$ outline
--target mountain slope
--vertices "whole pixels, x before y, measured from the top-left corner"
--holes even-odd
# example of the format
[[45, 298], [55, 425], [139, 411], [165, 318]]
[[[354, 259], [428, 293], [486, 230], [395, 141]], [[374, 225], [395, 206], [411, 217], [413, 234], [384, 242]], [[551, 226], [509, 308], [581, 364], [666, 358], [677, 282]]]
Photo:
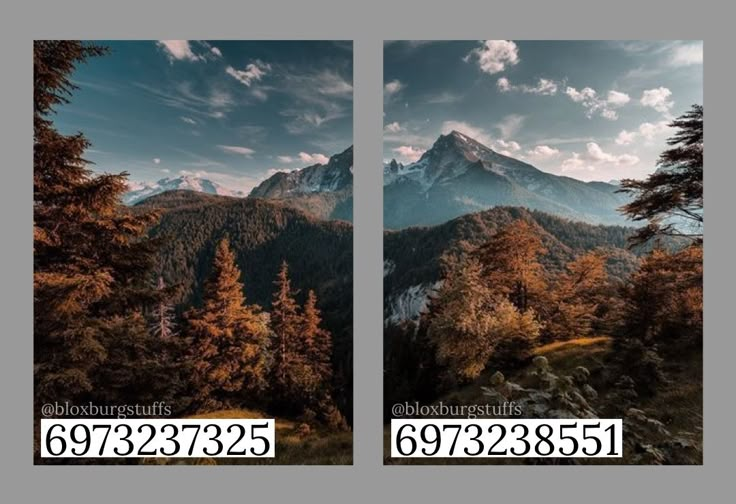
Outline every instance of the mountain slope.
[[217, 183], [201, 177], [192, 175], [186, 175], [174, 178], [164, 178], [154, 183], [143, 182], [143, 183], [129, 182], [129, 191], [124, 194], [123, 199], [123, 203], [127, 205], [133, 205], [140, 202], [149, 197], [169, 191], [181, 190], [185, 190], [210, 194], [235, 197], [243, 197], [246, 195], [240, 191], [227, 188]]
[[395, 231], [384, 231], [384, 315], [386, 323], [390, 325], [414, 319], [426, 305], [428, 297], [437, 286], [441, 276], [441, 256], [468, 246], [478, 246], [485, 242], [501, 228], [517, 219], [523, 219], [531, 223], [537, 229], [548, 252], [542, 261], [549, 270], [558, 270], [581, 252], [602, 248], [609, 252], [608, 269], [611, 274], [618, 277], [626, 277], [637, 263], [636, 251], [632, 252], [626, 249], [628, 236], [632, 233], [633, 229], [617, 226], [592, 225], [580, 222], [575, 222], [538, 211], [532, 211], [517, 207], [497, 207], [492, 209], [463, 216], [433, 227], [416, 227]]
[[435, 225], [465, 214], [498, 206], [521, 206], [591, 223], [624, 224], [625, 220], [616, 210], [627, 201], [625, 197], [616, 193], [616, 186], [600, 182], [585, 182], [544, 172], [527, 163], [498, 153], [462, 133], [454, 132], [440, 136], [433, 146], [416, 162], [405, 166], [394, 162], [384, 167], [384, 227], [392, 229], [421, 225]]
[[321, 219], [333, 219], [352, 220], [353, 168], [353, 146], [340, 153], [332, 156], [326, 164], [317, 164], [301, 169], [290, 172], [278, 172], [260, 184], [251, 191], [248, 198], [260, 198], [280, 201], [287, 205], [304, 211]]

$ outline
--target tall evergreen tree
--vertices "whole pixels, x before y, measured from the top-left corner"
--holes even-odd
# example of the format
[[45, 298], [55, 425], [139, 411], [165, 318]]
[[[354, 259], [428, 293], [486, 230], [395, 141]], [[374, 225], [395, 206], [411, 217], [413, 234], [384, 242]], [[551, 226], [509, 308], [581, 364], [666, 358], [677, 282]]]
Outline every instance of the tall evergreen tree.
[[319, 377], [310, 365], [305, 350], [309, 344], [305, 339], [304, 320], [295, 299], [288, 273], [288, 264], [283, 261], [275, 283], [276, 289], [274, 293], [270, 315], [271, 327], [274, 339], [273, 345], [274, 359], [272, 383], [277, 406], [285, 410], [295, 412], [301, 410], [314, 394], [319, 386]]
[[314, 370], [320, 382], [322, 387], [329, 388], [332, 377], [332, 337], [329, 331], [322, 328], [322, 324], [321, 313], [317, 306], [317, 298], [315, 292], [310, 289], [308, 295], [303, 311], [303, 323], [302, 336], [305, 347], [304, 352], [310, 365]]
[[[241, 273], [236, 264], [234, 255], [230, 248], [228, 239], [223, 239], [217, 246], [212, 271], [204, 287], [202, 308], [190, 311], [187, 315], [189, 334], [193, 339], [191, 359], [193, 395], [196, 407], [203, 411], [227, 405], [239, 405], [248, 399], [247, 394], [260, 392], [265, 388], [268, 362], [267, 354], [269, 333], [266, 318], [257, 305], [247, 305], [240, 280]], [[252, 396], [249, 401], [255, 402]]]
[[633, 195], [634, 200], [621, 208], [622, 212], [635, 221], [648, 221], [648, 225], [638, 231], [632, 238], [632, 245], [641, 244], [656, 236], [669, 236], [686, 237], [697, 243], [702, 242], [703, 207], [703, 105], [693, 105], [690, 110], [670, 123], [670, 127], [677, 128], [677, 133], [666, 142], [672, 147], [660, 155], [658, 169], [644, 180], [625, 179], [621, 184], [621, 191]]
[[120, 208], [119, 201], [126, 188], [126, 173], [94, 175], [83, 156], [90, 144], [83, 134], [63, 135], [56, 130], [51, 119], [57, 105], [67, 103], [75, 87], [70, 77], [78, 65], [92, 57], [106, 54], [106, 48], [76, 41], [36, 41], [33, 48], [34, 82], [34, 370], [37, 401], [81, 399], [94, 390], [104, 390], [105, 384], [94, 383], [93, 375], [110, 353], [119, 318], [142, 308], [150, 291], [144, 283], [153, 262], [153, 244], [144, 237], [147, 227], [157, 219], [154, 214], [127, 212]]

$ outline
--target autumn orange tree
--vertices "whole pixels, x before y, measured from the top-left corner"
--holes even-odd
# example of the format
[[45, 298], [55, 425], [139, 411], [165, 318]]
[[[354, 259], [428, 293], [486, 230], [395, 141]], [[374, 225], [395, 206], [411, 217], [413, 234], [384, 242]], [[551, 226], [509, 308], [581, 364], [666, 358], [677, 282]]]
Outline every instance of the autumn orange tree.
[[79, 64], [108, 52], [102, 46], [74, 41], [35, 41], [33, 48], [33, 111], [34, 157], [33, 161], [34, 221], [34, 371], [36, 398], [38, 402], [87, 399], [106, 400], [105, 390], [126, 391], [131, 374], [99, 374], [109, 357], [115, 352], [121, 326], [139, 327], [142, 331], [132, 330], [128, 336], [136, 335], [136, 348], [151, 352], [144, 322], [138, 315], [152, 295], [146, 281], [153, 262], [154, 244], [145, 237], [147, 227], [156, 220], [156, 214], [124, 211], [120, 206], [120, 198], [126, 190], [126, 173], [96, 175], [89, 168], [83, 154], [91, 144], [82, 133], [64, 135], [55, 129], [52, 119], [56, 107], [69, 101], [75, 88], [70, 77]]
[[328, 386], [332, 379], [332, 365], [331, 361], [332, 349], [332, 340], [330, 332], [322, 327], [322, 322], [321, 313], [317, 305], [318, 301], [314, 290], [310, 289], [303, 310], [302, 330], [303, 350], [319, 381], [323, 385]]
[[557, 275], [554, 279], [550, 295], [552, 300], [545, 326], [545, 335], [550, 339], [567, 339], [587, 336], [591, 334], [596, 317], [596, 313], [600, 303], [605, 302], [605, 292], [608, 280], [608, 275], [605, 265], [605, 256], [598, 252], [588, 252], [567, 263], [564, 271]]
[[257, 402], [263, 399], [257, 395], [267, 387], [269, 331], [266, 318], [258, 305], [247, 305], [240, 278], [241, 274], [226, 237], [217, 245], [211, 273], [204, 287], [202, 308], [191, 310], [187, 315], [188, 333], [192, 339], [191, 360], [192, 374], [191, 378], [195, 407], [201, 410], [209, 410], [226, 405], [239, 405], [245, 402]]
[[276, 289], [273, 295], [270, 317], [273, 340], [274, 361], [271, 380], [276, 406], [286, 410], [297, 411], [303, 407], [307, 399], [313, 396], [320, 385], [319, 377], [309, 360], [307, 351], [311, 342], [306, 338], [304, 319], [295, 298], [296, 293], [292, 288], [288, 273], [288, 264], [283, 261], [275, 283]]
[[676, 252], [670, 252], [660, 249], [656, 249], [644, 259], [640, 268], [633, 276], [625, 291], [626, 307], [623, 323], [625, 328], [625, 334], [636, 337], [649, 344], [658, 343], [666, 345], [678, 345], [684, 342], [701, 343], [703, 320], [703, 294], [702, 283], [703, 277], [702, 246], [692, 245]]
[[494, 287], [495, 292], [505, 295], [521, 312], [527, 311], [535, 301], [542, 297], [547, 286], [546, 271], [538, 259], [546, 253], [539, 233], [526, 220], [518, 219], [499, 230], [487, 243], [478, 248], [477, 254], [485, 271], [486, 280]]
[[458, 261], [446, 274], [430, 308], [427, 325], [428, 340], [435, 350], [437, 362], [446, 368], [445, 379], [451, 383], [455, 382], [462, 383], [477, 378], [484, 369], [492, 355], [501, 348], [506, 352], [512, 353], [508, 345], [512, 343], [518, 349], [527, 347], [526, 343], [539, 336], [540, 327], [535, 318], [532, 310], [522, 312], [504, 296], [496, 291], [485, 275], [483, 266], [476, 257], [470, 256]]

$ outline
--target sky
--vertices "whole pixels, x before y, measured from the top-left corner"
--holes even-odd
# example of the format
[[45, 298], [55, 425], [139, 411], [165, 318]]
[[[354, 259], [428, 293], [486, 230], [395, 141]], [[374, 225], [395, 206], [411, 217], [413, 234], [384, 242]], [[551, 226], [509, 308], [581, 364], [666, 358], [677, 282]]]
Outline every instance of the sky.
[[404, 163], [414, 162], [442, 134], [455, 129], [470, 136], [499, 152], [526, 161], [545, 171], [584, 180], [620, 180], [624, 178], [642, 178], [656, 169], [657, 159], [673, 131], [667, 124], [695, 104], [703, 104], [703, 41], [526, 41], [486, 40], [482, 41], [388, 41], [384, 43], [384, 162], [394, 158]]
[[147, 182], [182, 175], [198, 175], [232, 188], [246, 192], [276, 171], [289, 171], [320, 162], [352, 145], [353, 54], [351, 41], [207, 41], [162, 40], [158, 41], [99, 41], [111, 49], [111, 54], [94, 58], [79, 66], [71, 79], [80, 88], [74, 92], [70, 104], [59, 107], [54, 123], [64, 134], [82, 131], [92, 144], [86, 155], [95, 171], [111, 173], [130, 172], [130, 181]]

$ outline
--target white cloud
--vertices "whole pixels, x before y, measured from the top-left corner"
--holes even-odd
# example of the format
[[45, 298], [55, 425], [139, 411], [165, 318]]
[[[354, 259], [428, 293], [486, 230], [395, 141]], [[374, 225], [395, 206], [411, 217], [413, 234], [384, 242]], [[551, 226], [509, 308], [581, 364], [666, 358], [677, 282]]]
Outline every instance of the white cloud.
[[670, 99], [673, 93], [666, 87], [661, 87], [644, 91], [640, 100], [641, 105], [652, 108], [657, 111], [663, 113], [668, 113], [674, 104], [674, 101]]
[[595, 167], [585, 162], [577, 152], [573, 152], [570, 158], [565, 159], [561, 164], [560, 168], [562, 172], [581, 171], [581, 170], [594, 171]]
[[412, 146], [408, 146], [402, 145], [391, 150], [394, 152], [404, 161], [409, 162], [414, 162], [418, 160], [422, 155], [425, 151], [424, 149], [416, 148]]
[[573, 102], [582, 104], [586, 111], [586, 117], [591, 118], [597, 114], [606, 119], [611, 120], [618, 120], [618, 114], [615, 109], [623, 106], [630, 101], [629, 95], [625, 93], [613, 90], [609, 91], [605, 98], [601, 97], [594, 88], [586, 87], [580, 90], [570, 86], [565, 89], [565, 93]]
[[668, 120], [662, 120], [655, 123], [645, 122], [640, 124], [637, 131], [632, 131], [622, 130], [615, 139], [615, 143], [619, 145], [631, 145], [637, 138], [641, 138], [647, 143], [651, 143], [657, 138], [666, 136], [669, 132], [670, 128]]
[[394, 122], [387, 124], [383, 127], [385, 132], [396, 133], [401, 132], [403, 128], [401, 126], [398, 122]]
[[657, 136], [663, 136], [669, 133], [670, 128], [668, 120], [663, 120], [655, 123], [651, 123], [647, 122], [643, 123], [639, 126], [639, 133], [645, 140], [650, 142], [654, 140]]
[[703, 45], [701, 41], [686, 44], [682, 44], [675, 47], [672, 52], [668, 63], [673, 66], [686, 66], [703, 63]]
[[228, 153], [241, 155], [246, 157], [251, 158], [255, 151], [249, 148], [240, 146], [222, 145], [218, 145], [218, 148], [223, 151]]
[[510, 83], [509, 79], [505, 77], [502, 77], [497, 80], [497, 85], [498, 89], [502, 92], [506, 92], [511, 91], [513, 87]]
[[211, 53], [215, 55], [217, 57], [222, 57], [222, 54], [219, 48], [212, 46], [210, 49]]
[[637, 156], [629, 154], [623, 154], [617, 155], [605, 151], [595, 142], [588, 142], [586, 145], [586, 152], [582, 154], [575, 152], [561, 163], [560, 168], [562, 172], [587, 171], [595, 171], [604, 168], [614, 168], [629, 167], [638, 164], [640, 160]]
[[351, 97], [353, 92], [353, 85], [350, 83], [337, 73], [327, 70], [319, 73], [316, 77], [316, 89], [322, 94], [330, 96], [336, 96]]
[[464, 97], [461, 95], [459, 95], [448, 92], [442, 92], [442, 93], [428, 97], [426, 101], [430, 104], [446, 104], [459, 102]]
[[619, 107], [629, 103], [630, 99], [629, 95], [625, 93], [613, 90], [608, 92], [607, 101], [610, 105]]
[[498, 78], [497, 85], [498, 89], [502, 92], [508, 92], [515, 91], [523, 93], [547, 96], [552, 96], [556, 94], [558, 90], [558, 84], [553, 80], [542, 78], [538, 79], [537, 84], [533, 86], [522, 84], [514, 85], [505, 77]]
[[185, 61], [198, 61], [204, 59], [193, 52], [190, 42], [187, 40], [158, 40], [157, 44], [164, 52], [171, 62], [178, 60]]
[[457, 131], [474, 139], [482, 144], [490, 147], [493, 143], [493, 139], [483, 128], [475, 126], [463, 121], [451, 121], [453, 120], [443, 122], [441, 130], [442, 134], [448, 134], [453, 131]]
[[159, 170], [163, 173], [168, 174], [170, 173], [170, 170], [166, 168]]
[[406, 86], [397, 79], [395, 79], [385, 84], [384, 89], [384, 97], [388, 98], [394, 95], [406, 87]]
[[512, 153], [521, 150], [521, 146], [515, 141], [498, 140], [494, 143], [504, 151], [501, 153]]
[[329, 162], [329, 158], [323, 154], [317, 153], [310, 154], [305, 152], [299, 152], [299, 158], [302, 162], [310, 165], [315, 164], [325, 164]]
[[196, 125], [197, 123], [195, 120], [189, 117], [183, 116], [181, 116], [180, 119], [184, 122], [192, 125]]
[[616, 145], [627, 145], [632, 144], [636, 137], [636, 132], [630, 132], [626, 130], [620, 131], [615, 140]]
[[545, 145], [537, 145], [534, 149], [528, 150], [526, 155], [533, 160], [538, 161], [544, 161], [556, 157], [560, 154], [560, 150], [556, 148]]
[[294, 159], [293, 157], [284, 155], [285, 156], [277, 156], [278, 161], [284, 163], [291, 163], [295, 160]]
[[290, 72], [282, 70], [278, 73], [281, 80], [279, 91], [288, 94], [293, 100], [291, 106], [279, 112], [282, 116], [292, 118], [283, 126], [290, 133], [296, 135], [311, 131], [327, 122], [346, 117], [350, 112], [349, 104], [352, 100], [352, 84], [333, 71], [311, 72]]
[[258, 88], [255, 88], [251, 90], [251, 95], [257, 99], [263, 102], [267, 100], [268, 96], [268, 94], [264, 91], [263, 90]]
[[603, 118], [613, 121], [618, 119], [618, 114], [616, 111], [609, 109], [603, 109], [600, 114]]
[[160, 164], [161, 160], [160, 158], [153, 158], [153, 163], [156, 164]]
[[466, 63], [476, 59], [481, 71], [492, 75], [504, 71], [506, 67], [516, 65], [519, 61], [519, 54], [517, 45], [513, 41], [505, 40], [486, 40], [478, 47], [470, 51], [463, 59]]
[[247, 65], [244, 70], [238, 70], [229, 65], [226, 69], [226, 73], [230, 75], [246, 86], [250, 87], [253, 83], [261, 80], [271, 69], [271, 65], [263, 62], [259, 60], [255, 60]]
[[503, 138], [509, 138], [514, 136], [518, 133], [522, 126], [525, 120], [525, 116], [517, 114], [511, 114], [504, 117], [500, 122], [496, 124], [496, 128], [500, 131]]

